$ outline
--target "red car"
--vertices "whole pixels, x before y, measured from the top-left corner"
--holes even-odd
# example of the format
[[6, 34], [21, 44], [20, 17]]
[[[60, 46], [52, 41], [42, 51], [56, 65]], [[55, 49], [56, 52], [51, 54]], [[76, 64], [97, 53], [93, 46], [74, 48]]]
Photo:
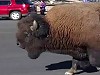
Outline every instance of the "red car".
[[0, 17], [9, 17], [14, 20], [18, 20], [19, 19], [23, 16], [26, 16], [30, 11], [34, 11], [35, 10], [35, 6], [34, 5], [30, 0], [0, 0]]

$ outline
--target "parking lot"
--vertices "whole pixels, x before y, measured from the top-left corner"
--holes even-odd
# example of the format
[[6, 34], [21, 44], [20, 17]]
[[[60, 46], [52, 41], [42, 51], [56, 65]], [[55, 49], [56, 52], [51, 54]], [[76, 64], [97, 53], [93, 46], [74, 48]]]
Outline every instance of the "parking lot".
[[[27, 53], [26, 51], [18, 47], [16, 44], [15, 34], [17, 30], [17, 23], [18, 21], [9, 20], [5, 20], [4, 18], [4, 20], [0, 19], [0, 75], [64, 75], [65, 71], [66, 71], [70, 68], [71, 64], [71, 60], [72, 58], [70, 56], [66, 55], [67, 56], [63, 55], [50, 53], [42, 53], [40, 57], [38, 59], [34, 60], [28, 58]], [[81, 72], [81, 70], [78, 70], [78, 73], [76, 75], [80, 74], [83, 75], [100, 75], [100, 72], [95, 72], [91, 71], [90, 73], [85, 72]]]

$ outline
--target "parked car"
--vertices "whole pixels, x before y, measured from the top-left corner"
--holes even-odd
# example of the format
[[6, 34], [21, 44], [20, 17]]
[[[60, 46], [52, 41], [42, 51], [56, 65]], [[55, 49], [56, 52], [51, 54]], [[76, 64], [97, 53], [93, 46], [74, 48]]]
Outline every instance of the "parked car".
[[22, 18], [22, 16], [25, 16], [30, 12], [35, 10], [35, 7], [33, 3], [29, 0], [0, 0], [0, 17], [8, 17], [14, 20], [17, 20]]

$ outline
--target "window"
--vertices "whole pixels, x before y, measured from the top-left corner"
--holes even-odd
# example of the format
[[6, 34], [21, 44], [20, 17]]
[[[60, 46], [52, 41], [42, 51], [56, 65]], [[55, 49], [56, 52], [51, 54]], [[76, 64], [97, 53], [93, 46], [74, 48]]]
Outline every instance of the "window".
[[26, 4], [31, 4], [29, 5], [33, 4], [30, 0], [24, 0], [22, 1]]
[[0, 1], [0, 5], [9, 5], [10, 3], [10, 1]]
[[23, 4], [23, 1], [21, 0], [15, 0], [16, 4]]
[[31, 4], [33, 3], [29, 0], [15, 0], [16, 4]]

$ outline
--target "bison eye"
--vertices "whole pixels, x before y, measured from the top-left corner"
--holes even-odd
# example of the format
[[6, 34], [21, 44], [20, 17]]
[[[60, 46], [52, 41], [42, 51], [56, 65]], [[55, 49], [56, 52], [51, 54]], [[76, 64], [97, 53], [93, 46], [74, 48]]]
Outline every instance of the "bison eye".
[[28, 32], [24, 32], [25, 35], [28, 35]]
[[24, 35], [27, 37], [31, 36], [30, 35], [30, 33], [26, 32], [24, 32]]

